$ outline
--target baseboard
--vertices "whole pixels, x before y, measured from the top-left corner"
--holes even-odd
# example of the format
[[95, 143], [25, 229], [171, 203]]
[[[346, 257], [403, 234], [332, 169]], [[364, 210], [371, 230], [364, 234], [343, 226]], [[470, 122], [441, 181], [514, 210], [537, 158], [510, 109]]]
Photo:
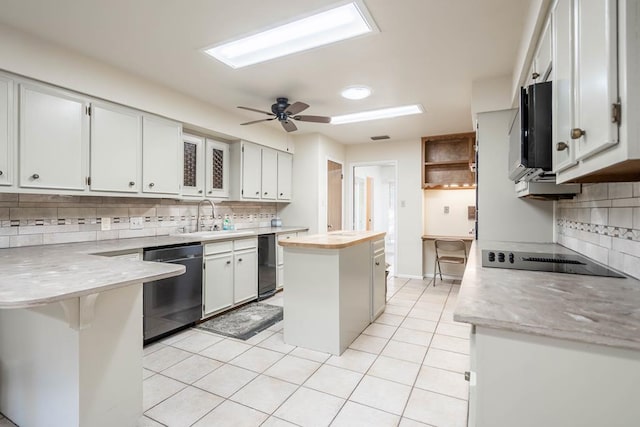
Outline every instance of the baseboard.
[[423, 280], [423, 277], [419, 275], [413, 275], [401, 274], [397, 274], [392, 277], [400, 278], [413, 279], [419, 280]]

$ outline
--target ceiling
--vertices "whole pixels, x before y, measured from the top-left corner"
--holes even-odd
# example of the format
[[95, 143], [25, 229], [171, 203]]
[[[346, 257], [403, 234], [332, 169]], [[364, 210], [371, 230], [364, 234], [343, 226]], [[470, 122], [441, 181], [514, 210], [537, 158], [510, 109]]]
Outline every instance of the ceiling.
[[[277, 25], [326, 7], [334, 2], [323, 0], [302, 0], [284, 3], [255, 0], [185, 0], [0, 0], [0, 22], [51, 41], [205, 101], [237, 115], [238, 123], [263, 118], [260, 114], [236, 109], [240, 105], [268, 111], [277, 96], [287, 96], [291, 101], [303, 101], [312, 106], [302, 114], [330, 116], [365, 110], [416, 103], [422, 104], [427, 113], [407, 117], [341, 125], [297, 122], [297, 134], [319, 132], [343, 143], [369, 142], [371, 136], [387, 134], [394, 140], [408, 140], [423, 136], [467, 131], [471, 130], [471, 87], [474, 80], [512, 74], [529, 0], [363, 0], [380, 32], [240, 69], [232, 69], [202, 53], [202, 48]], [[352, 101], [341, 98], [340, 89], [353, 84], [363, 84], [373, 88], [373, 94], [365, 100]], [[253, 125], [281, 127], [277, 122]]]

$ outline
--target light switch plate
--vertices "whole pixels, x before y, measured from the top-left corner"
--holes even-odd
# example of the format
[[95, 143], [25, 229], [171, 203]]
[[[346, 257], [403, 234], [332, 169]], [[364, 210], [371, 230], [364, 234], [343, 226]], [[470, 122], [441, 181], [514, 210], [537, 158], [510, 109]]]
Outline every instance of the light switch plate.
[[131, 217], [130, 222], [130, 229], [143, 229], [143, 218], [141, 217]]
[[444, 206], [444, 214], [449, 214], [450, 211], [450, 207], [448, 206]]
[[101, 220], [101, 231], [107, 231], [111, 230], [111, 218], [109, 217], [102, 217]]

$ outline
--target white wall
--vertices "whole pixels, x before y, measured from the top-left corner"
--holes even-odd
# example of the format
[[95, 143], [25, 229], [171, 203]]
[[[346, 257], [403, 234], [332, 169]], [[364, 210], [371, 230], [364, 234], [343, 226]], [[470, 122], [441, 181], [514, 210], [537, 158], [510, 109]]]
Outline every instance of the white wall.
[[[326, 210], [327, 192], [327, 158], [345, 164], [345, 149], [343, 145], [325, 136], [317, 134], [296, 135], [293, 139], [295, 150], [292, 178], [293, 184], [293, 202], [280, 208], [279, 215], [285, 225], [309, 226], [309, 234], [324, 233], [327, 229], [327, 214]], [[343, 219], [344, 217], [345, 193], [343, 188]]]
[[[474, 235], [469, 232], [473, 229], [475, 220], [468, 220], [468, 206], [475, 206], [475, 189], [470, 189], [466, 190], [424, 190], [424, 234], [429, 235], [452, 236], [463, 236]], [[449, 206], [449, 213], [444, 213], [444, 206]]]
[[4, 25], [0, 25], [0, 57], [2, 61], [0, 66], [4, 70], [89, 95], [125, 105], [156, 114], [185, 123], [191, 128], [227, 138], [244, 139], [282, 150], [291, 149], [290, 137], [279, 129], [263, 125], [249, 126], [240, 126], [239, 123], [246, 121], [246, 117], [236, 116], [195, 98], [184, 95], [174, 90], [51, 43], [17, 31]]
[[[352, 169], [350, 165], [354, 163], [389, 161], [396, 161], [398, 174], [397, 191], [398, 206], [396, 210], [398, 218], [397, 243], [398, 252], [397, 257], [396, 276], [422, 278], [422, 226], [423, 222], [422, 209], [421, 168], [420, 164], [421, 152], [420, 140], [414, 141], [392, 142], [379, 142], [351, 145], [346, 146], [346, 157], [349, 165], [348, 170]], [[347, 205], [347, 217], [351, 222], [352, 214], [352, 207]], [[351, 178], [349, 175], [349, 195], [351, 191]]]
[[478, 114], [478, 173], [478, 240], [486, 240], [548, 242], [553, 242], [553, 202], [520, 199], [515, 196], [514, 183], [508, 179], [508, 131], [514, 115], [514, 109]]

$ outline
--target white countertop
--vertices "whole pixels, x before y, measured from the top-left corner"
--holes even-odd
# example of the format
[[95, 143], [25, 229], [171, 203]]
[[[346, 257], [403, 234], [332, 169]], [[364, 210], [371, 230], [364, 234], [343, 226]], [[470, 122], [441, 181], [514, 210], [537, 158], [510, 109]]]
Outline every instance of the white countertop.
[[137, 250], [154, 247], [194, 242], [231, 239], [271, 233], [279, 234], [307, 230], [307, 227], [263, 227], [255, 229], [245, 229], [234, 232], [178, 234], [179, 235], [98, 241], [58, 245], [31, 246], [18, 248], [0, 249], [0, 308], [22, 308], [42, 305], [74, 297], [88, 295], [138, 283], [156, 280], [181, 274], [185, 271], [184, 266], [172, 264], [128, 260], [99, 255]]
[[384, 238], [386, 232], [366, 231], [336, 231], [327, 233], [303, 236], [289, 239], [279, 242], [280, 246], [289, 247], [321, 249], [341, 249], [363, 243], [371, 240]]
[[493, 249], [513, 251], [576, 253], [559, 245], [476, 241], [472, 247], [454, 314], [454, 320], [487, 327], [616, 347], [640, 350], [640, 281], [629, 277], [623, 279], [594, 276], [489, 268], [482, 267], [482, 249]]

